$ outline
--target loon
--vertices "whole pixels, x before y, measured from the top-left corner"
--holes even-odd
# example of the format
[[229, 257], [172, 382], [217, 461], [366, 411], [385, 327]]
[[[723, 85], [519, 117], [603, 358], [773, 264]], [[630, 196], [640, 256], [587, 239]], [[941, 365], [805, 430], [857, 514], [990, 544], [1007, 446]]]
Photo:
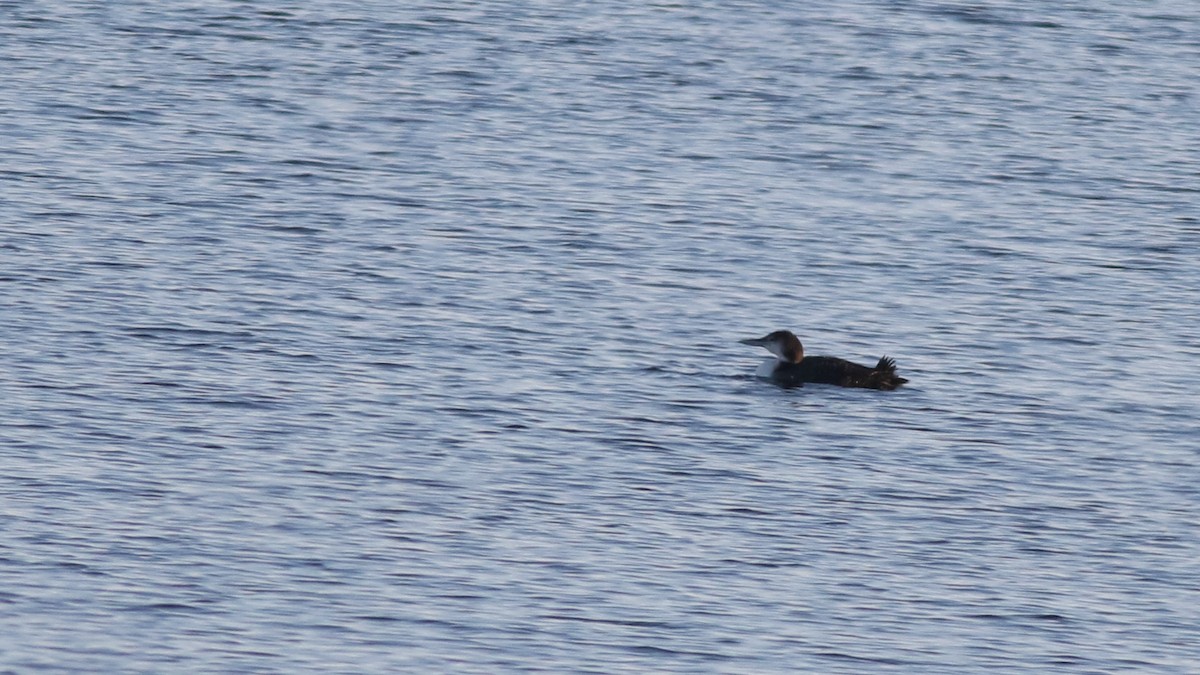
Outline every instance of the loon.
[[763, 363], [756, 372], [757, 376], [769, 379], [784, 387], [801, 386], [805, 383], [822, 383], [842, 386], [886, 390], [894, 390], [909, 381], [896, 374], [895, 360], [883, 355], [874, 369], [839, 358], [824, 356], [805, 356], [802, 344], [792, 332], [780, 329], [761, 338], [739, 340], [743, 344], [764, 347], [777, 357]]

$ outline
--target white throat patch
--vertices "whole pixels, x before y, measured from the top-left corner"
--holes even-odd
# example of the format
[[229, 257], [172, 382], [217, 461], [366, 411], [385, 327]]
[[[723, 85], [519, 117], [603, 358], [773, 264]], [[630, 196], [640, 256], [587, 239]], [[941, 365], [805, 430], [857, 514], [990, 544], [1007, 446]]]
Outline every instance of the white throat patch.
[[763, 361], [758, 367], [755, 373], [756, 377], [769, 379], [780, 362], [778, 359], [771, 358]]
[[788, 359], [783, 352], [783, 341], [773, 341], [764, 345], [768, 351], [775, 355], [781, 361], [787, 362]]

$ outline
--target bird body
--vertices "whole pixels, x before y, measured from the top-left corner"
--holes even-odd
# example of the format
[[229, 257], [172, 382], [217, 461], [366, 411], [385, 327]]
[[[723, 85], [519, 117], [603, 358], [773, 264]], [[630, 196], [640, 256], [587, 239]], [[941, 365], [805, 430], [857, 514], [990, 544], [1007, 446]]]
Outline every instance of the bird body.
[[785, 387], [796, 387], [808, 383], [830, 384], [847, 387], [893, 390], [909, 381], [897, 375], [895, 361], [884, 355], [873, 368], [836, 357], [822, 356], [805, 356], [802, 345], [797, 337], [789, 331], [776, 331], [761, 338], [740, 340], [744, 344], [762, 346], [775, 355], [775, 359], [766, 361], [758, 370], [756, 374]]

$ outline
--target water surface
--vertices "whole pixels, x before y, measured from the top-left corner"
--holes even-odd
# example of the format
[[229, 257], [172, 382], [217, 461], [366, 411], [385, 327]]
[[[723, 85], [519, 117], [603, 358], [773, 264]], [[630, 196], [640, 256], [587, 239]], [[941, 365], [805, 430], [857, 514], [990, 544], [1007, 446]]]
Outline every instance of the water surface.
[[[1200, 548], [1196, 370], [1200, 366], [1197, 73], [1200, 13], [1190, 1], [964, 5], [947, 2], [594, 4], [562, 8], [543, 3], [100, 3], [74, 0], [0, 8], [0, 123], [8, 150], [0, 174], [0, 454], [0, 663], [14, 671], [627, 672], [1193, 672], [1200, 659]], [[887, 352], [912, 383], [894, 394], [812, 386], [784, 391], [749, 377], [763, 353], [736, 343], [780, 327], [797, 331], [809, 352], [872, 362]]]

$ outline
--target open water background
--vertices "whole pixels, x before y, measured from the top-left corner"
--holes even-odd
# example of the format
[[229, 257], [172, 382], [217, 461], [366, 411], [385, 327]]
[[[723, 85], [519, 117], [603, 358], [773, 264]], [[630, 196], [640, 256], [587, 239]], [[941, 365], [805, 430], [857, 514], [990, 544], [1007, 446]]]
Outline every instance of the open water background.
[[[15, 672], [818, 672], [823, 673], [1200, 672], [1200, 101], [1200, 6], [1191, 0], [1023, 2], [308, 2], [0, 2], [0, 667]], [[816, 387], [784, 391], [748, 377], [765, 353], [735, 343], [785, 326], [799, 333], [809, 352], [869, 361], [890, 353], [912, 384], [894, 393]]]

